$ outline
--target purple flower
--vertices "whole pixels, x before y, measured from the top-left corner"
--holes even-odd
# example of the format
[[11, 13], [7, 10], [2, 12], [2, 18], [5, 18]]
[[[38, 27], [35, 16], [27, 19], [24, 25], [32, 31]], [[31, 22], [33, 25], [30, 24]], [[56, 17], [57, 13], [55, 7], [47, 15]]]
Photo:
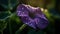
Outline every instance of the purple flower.
[[48, 21], [46, 17], [42, 12], [39, 7], [33, 7], [29, 5], [21, 4], [19, 6], [18, 4], [17, 10], [17, 14], [20, 18], [21, 17], [22, 22], [34, 28], [35, 29], [37, 29], [38, 26], [39, 29], [43, 29], [47, 27], [48, 23]]

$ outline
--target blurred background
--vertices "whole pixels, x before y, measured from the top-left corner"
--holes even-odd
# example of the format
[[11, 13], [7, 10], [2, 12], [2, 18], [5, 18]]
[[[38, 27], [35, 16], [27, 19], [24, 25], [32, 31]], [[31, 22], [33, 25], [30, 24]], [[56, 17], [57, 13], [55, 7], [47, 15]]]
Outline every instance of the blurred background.
[[[55, 24], [57, 25], [56, 27], [59, 26], [60, 20], [60, 7], [59, 3], [60, 3], [58, 0], [0, 0], [0, 34], [55, 34]], [[45, 14], [49, 21], [49, 24], [47, 28], [43, 30], [40, 30], [36, 31], [32, 28], [23, 24], [22, 22], [16, 14], [17, 5], [18, 6], [20, 4], [28, 4], [35, 7], [40, 7], [44, 14]], [[57, 24], [58, 22], [58, 25]]]

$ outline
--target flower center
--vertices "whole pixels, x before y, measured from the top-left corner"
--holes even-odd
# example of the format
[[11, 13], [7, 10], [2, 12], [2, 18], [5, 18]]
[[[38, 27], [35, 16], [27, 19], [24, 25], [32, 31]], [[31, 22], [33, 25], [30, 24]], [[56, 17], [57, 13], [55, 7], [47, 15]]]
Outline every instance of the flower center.
[[29, 16], [33, 19], [34, 19], [35, 15], [34, 13], [29, 12]]

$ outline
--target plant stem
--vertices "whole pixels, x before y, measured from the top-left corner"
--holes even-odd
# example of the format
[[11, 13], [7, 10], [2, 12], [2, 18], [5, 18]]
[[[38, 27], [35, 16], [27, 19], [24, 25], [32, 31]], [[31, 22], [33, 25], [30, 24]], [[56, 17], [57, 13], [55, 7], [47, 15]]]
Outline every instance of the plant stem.
[[9, 28], [10, 34], [12, 34], [12, 32], [10, 20], [9, 21]]
[[23, 30], [27, 25], [25, 24], [23, 24], [16, 32], [15, 34], [17, 34]]

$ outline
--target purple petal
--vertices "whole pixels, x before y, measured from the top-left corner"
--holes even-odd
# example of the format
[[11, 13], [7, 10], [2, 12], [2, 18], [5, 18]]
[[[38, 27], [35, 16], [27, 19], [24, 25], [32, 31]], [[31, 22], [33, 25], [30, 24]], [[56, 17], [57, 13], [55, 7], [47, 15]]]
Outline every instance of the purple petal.
[[26, 12], [24, 11], [28, 12], [28, 10], [25, 6], [24, 4], [20, 4], [19, 6], [18, 4], [17, 11], [23, 11]]
[[32, 28], [36, 29], [36, 24], [34, 20], [29, 17], [21, 17], [21, 19], [23, 22], [24, 23], [30, 26], [30, 27], [34, 27]]
[[28, 12], [18, 11], [17, 10], [17, 15], [20, 16], [28, 16]]
[[48, 24], [48, 20], [46, 20], [42, 18], [37, 18], [35, 19], [37, 27], [41, 29], [42, 29], [46, 28]]

